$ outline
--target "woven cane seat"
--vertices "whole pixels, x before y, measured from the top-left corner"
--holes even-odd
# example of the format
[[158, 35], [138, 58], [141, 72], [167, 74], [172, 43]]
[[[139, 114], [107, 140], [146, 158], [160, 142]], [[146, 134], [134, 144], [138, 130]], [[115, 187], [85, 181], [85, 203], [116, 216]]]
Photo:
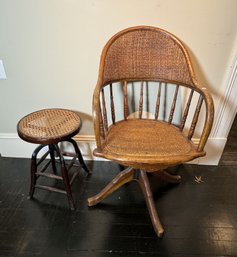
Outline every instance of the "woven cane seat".
[[167, 164], [172, 165], [176, 165], [185, 161], [189, 161], [197, 157], [205, 155], [205, 152], [198, 152], [192, 141], [188, 140], [178, 128], [168, 123], [145, 119], [132, 119], [119, 122], [111, 126], [106, 137], [102, 152], [98, 154], [95, 150], [96, 155], [104, 157], [135, 168], [145, 167], [148, 163], [147, 168], [153, 170], [160, 166], [161, 164], [165, 166]]
[[80, 131], [81, 123], [80, 117], [74, 112], [69, 110], [63, 109], [44, 109], [32, 113], [22, 118], [19, 122], [17, 126], [18, 135], [24, 140], [28, 142], [34, 143], [45, 144], [54, 144], [64, 140], [70, 138], [75, 135]]

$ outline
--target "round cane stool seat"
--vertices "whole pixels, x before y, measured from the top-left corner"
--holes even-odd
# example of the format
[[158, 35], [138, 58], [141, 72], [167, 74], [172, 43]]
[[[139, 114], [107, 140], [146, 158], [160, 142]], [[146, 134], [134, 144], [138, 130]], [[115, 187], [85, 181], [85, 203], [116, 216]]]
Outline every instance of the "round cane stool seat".
[[45, 144], [54, 144], [74, 136], [80, 131], [81, 125], [81, 120], [79, 116], [74, 112], [70, 110], [62, 109], [44, 109], [32, 113], [22, 118], [19, 122], [17, 127], [18, 135], [24, 140], [28, 142], [34, 143]]

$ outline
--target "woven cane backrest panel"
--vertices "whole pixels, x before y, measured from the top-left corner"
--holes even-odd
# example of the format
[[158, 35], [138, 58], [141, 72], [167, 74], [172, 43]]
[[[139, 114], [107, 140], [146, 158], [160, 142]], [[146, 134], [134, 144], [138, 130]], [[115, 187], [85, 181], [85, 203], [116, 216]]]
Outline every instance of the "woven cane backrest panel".
[[144, 29], [134, 29], [125, 33], [120, 35], [112, 41], [111, 45], [109, 45], [106, 53], [105, 54], [105, 58], [103, 74], [103, 85], [112, 81], [127, 80], [149, 80], [170, 81], [184, 84], [193, 85], [190, 72], [188, 65], [187, 60], [179, 41], [167, 32], [157, 29], [142, 28]]

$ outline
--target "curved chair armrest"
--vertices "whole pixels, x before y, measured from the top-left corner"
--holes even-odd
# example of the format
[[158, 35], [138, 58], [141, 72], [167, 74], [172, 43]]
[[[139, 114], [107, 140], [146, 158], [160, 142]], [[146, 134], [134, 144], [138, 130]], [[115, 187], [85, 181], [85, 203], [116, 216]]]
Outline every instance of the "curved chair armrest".
[[100, 111], [100, 98], [101, 84], [99, 83], [98, 82], [94, 91], [93, 98], [93, 102], [92, 106], [93, 114], [94, 130], [95, 134], [97, 149], [99, 151], [101, 151], [102, 142], [101, 137], [101, 130], [100, 123], [103, 121], [100, 121], [101, 114]]
[[200, 139], [198, 146], [198, 151], [203, 151], [205, 145], [207, 141], [209, 134], [210, 134], [213, 123], [214, 115], [214, 106], [212, 97], [208, 90], [205, 88], [201, 88], [199, 92], [203, 95], [206, 106], [206, 114], [204, 126]]

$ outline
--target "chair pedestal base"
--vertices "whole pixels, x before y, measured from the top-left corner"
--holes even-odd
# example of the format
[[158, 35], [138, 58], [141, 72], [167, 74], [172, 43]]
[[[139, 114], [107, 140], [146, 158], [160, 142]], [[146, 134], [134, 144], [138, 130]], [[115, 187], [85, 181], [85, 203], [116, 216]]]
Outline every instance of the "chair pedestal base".
[[[152, 193], [150, 188], [150, 184], [146, 172], [142, 170], [136, 170], [132, 168], [127, 168], [116, 176], [101, 192], [96, 195], [92, 197], [88, 198], [88, 206], [92, 206], [97, 204], [107, 197], [115, 191], [125, 184], [130, 182], [134, 180], [137, 181], [141, 188], [146, 202], [152, 223], [155, 231], [158, 237], [162, 237], [164, 233], [164, 229], [161, 223], [156, 209], [155, 204]], [[164, 171], [160, 171], [155, 173], [159, 178], [172, 183], [178, 183], [181, 181], [181, 177], [177, 175], [171, 175]]]
[[160, 179], [165, 181], [169, 183], [177, 184], [181, 182], [181, 176], [179, 175], [173, 175], [163, 170], [164, 171], [160, 171], [154, 172], [152, 174]]

